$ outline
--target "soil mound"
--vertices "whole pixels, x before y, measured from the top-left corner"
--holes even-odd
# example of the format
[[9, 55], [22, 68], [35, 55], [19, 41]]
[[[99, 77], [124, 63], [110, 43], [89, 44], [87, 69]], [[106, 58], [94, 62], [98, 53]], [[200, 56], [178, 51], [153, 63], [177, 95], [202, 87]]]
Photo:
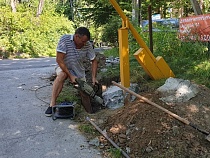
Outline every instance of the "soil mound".
[[[197, 130], [188, 125], [186, 125], [163, 111], [137, 98], [133, 103], [127, 102], [122, 108], [115, 110], [111, 110], [107, 109], [103, 110], [94, 116], [96, 123], [102, 130], [106, 130], [108, 136], [123, 150], [132, 158], [159, 158], [168, 157], [172, 158], [175, 157], [184, 158], [188, 157], [192, 158], [196, 158], [200, 157], [204, 158], [210, 157], [210, 143], [205, 139], [205, 135]], [[207, 131], [210, 131], [210, 90], [204, 86], [199, 86], [199, 93], [195, 97], [184, 103], [178, 103], [167, 105], [158, 98], [162, 97], [156, 92], [148, 92], [140, 93], [140, 95], [145, 97], [153, 102], [186, 119], [192, 123], [198, 125], [198, 127]], [[107, 145], [110, 145], [107, 141]]]

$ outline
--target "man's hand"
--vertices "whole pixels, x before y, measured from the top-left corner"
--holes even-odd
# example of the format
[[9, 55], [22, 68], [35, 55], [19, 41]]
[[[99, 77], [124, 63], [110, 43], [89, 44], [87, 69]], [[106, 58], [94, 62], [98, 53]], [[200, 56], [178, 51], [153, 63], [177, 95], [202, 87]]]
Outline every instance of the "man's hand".
[[95, 83], [99, 83], [98, 82], [96, 78], [92, 78], [92, 84], [95, 85]]
[[69, 78], [71, 83], [74, 84], [76, 83], [75, 79], [78, 77], [71, 75]]

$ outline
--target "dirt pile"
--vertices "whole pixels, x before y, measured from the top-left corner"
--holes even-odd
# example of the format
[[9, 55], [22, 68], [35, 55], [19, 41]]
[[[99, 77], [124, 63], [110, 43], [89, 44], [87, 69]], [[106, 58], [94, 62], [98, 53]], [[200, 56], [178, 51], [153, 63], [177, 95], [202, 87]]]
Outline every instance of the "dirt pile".
[[[139, 99], [137, 99], [132, 103], [125, 99], [125, 104], [122, 108], [114, 110], [104, 109], [90, 116], [94, 121], [102, 130], [107, 132], [108, 137], [112, 140], [124, 151], [132, 158], [172, 158], [187, 158], [185, 157], [194, 158], [210, 158], [210, 142], [205, 139], [205, 135], [188, 125], [186, 125], [163, 111]], [[184, 103], [176, 103], [168, 105], [159, 99], [161, 96], [155, 91], [148, 90], [148, 87], [141, 87], [143, 90], [139, 94], [145, 97], [151, 101], [159, 105], [196, 125], [201, 129], [205, 129], [206, 131], [210, 131], [210, 90], [204, 86], [198, 86], [199, 90], [199, 93], [188, 101]], [[104, 151], [112, 145], [102, 136], [99, 136], [100, 144], [100, 148]], [[114, 81], [118, 82], [120, 76], [110, 79], [104, 79], [108, 82]], [[100, 64], [99, 69], [105, 65], [105, 56], [101, 56], [103, 62]], [[110, 155], [107, 156], [105, 151], [105, 157], [110, 158]], [[105, 85], [109, 86], [106, 82]], [[104, 80], [100, 81], [104, 83]]]
[[[201, 157], [210, 158], [210, 143], [205, 139], [205, 135], [198, 131], [188, 125], [186, 125], [159, 109], [138, 99], [131, 103], [126, 102], [124, 107], [114, 110], [105, 109], [99, 112], [95, 115], [90, 117], [95, 118], [96, 123], [102, 130], [106, 130], [108, 136], [122, 149], [132, 158], [157, 158], [161, 157], [171, 158], [175, 157], [186, 158], [186, 157], [195, 158]], [[210, 90], [204, 86], [199, 86], [199, 92], [195, 97], [184, 103], [178, 103], [170, 105], [167, 105], [158, 98], [162, 97], [156, 92], [148, 92], [140, 93], [140, 95], [163, 107], [197, 125], [202, 129], [210, 131]], [[101, 144], [110, 145], [110, 143], [100, 138]]]

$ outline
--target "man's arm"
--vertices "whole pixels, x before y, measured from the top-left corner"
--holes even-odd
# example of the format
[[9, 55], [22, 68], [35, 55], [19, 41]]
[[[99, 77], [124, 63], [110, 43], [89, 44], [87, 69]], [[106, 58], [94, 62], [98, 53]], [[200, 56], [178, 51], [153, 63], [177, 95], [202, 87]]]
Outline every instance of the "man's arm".
[[56, 61], [60, 67], [67, 75], [70, 80], [70, 82], [75, 83], [75, 80], [76, 76], [73, 76], [69, 71], [67, 67], [64, 62], [64, 60], [65, 54], [63, 53], [57, 52]]
[[93, 61], [92, 59], [92, 67], [91, 65], [92, 69], [92, 81], [94, 85], [95, 83], [99, 81], [96, 80], [97, 70], [98, 63], [96, 58], [95, 57]]

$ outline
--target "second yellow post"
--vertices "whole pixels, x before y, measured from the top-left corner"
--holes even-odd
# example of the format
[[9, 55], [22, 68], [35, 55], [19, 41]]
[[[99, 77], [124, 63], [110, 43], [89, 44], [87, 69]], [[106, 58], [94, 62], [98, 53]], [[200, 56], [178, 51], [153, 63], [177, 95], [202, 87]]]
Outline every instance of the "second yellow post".
[[129, 54], [128, 37], [128, 28], [124, 27], [126, 28], [122, 28], [118, 29], [118, 33], [119, 47], [120, 66], [120, 73], [121, 85], [123, 85], [123, 86], [128, 88], [129, 86], [130, 88], [130, 73], [129, 66], [130, 68], [129, 61]]

